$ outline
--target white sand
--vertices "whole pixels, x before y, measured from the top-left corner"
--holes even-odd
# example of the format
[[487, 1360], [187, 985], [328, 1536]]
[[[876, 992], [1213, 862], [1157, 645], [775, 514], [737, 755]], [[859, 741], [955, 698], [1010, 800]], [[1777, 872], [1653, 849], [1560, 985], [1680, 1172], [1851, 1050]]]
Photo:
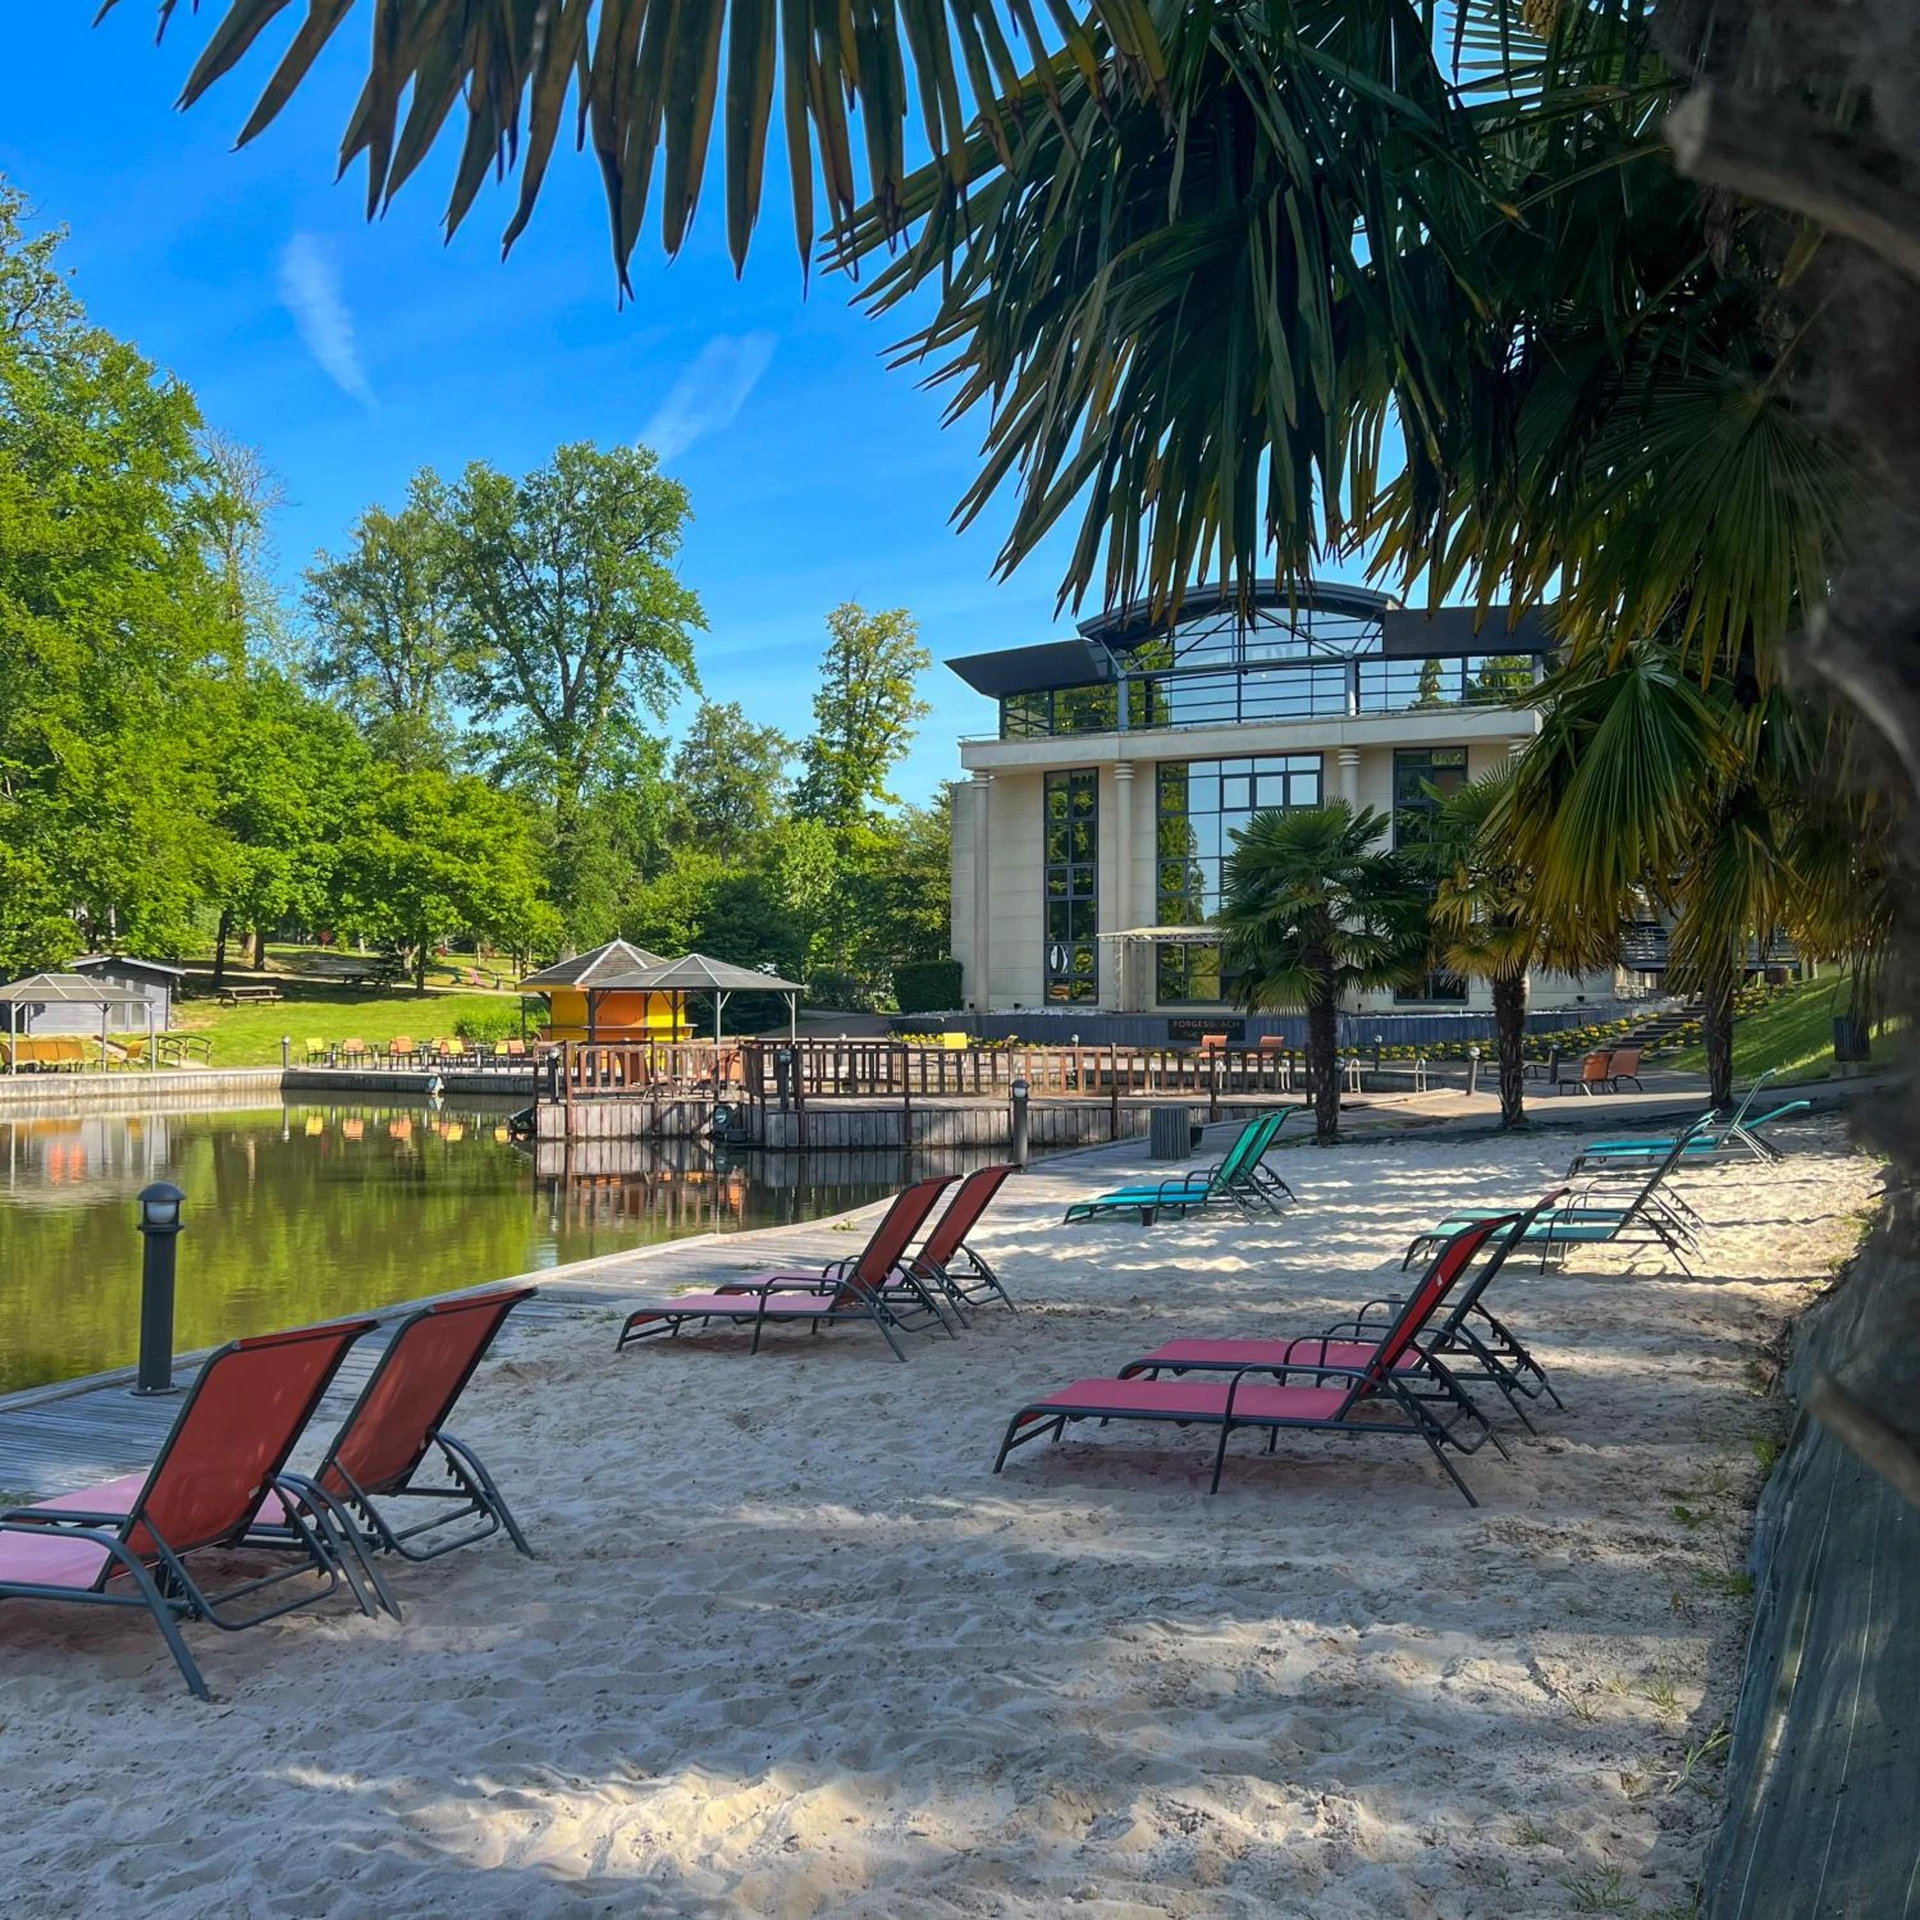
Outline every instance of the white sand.
[[[193, 1702], [146, 1623], [9, 1602], [0, 1612], [0, 1830], [9, 1835], [9, 1912], [163, 1915], [1182, 1915], [1443, 1916], [1686, 1911], [1718, 1804], [1715, 1757], [1675, 1780], [1730, 1711], [1748, 1602], [1734, 1589], [1758, 1467], [1752, 1439], [1778, 1434], [1779, 1403], [1762, 1399], [1780, 1326], [1851, 1248], [1878, 1181], [1830, 1121], [1802, 1128], [1786, 1168], [1698, 1172], [1686, 1189], [1715, 1223], [1699, 1277], [1590, 1254], [1564, 1275], [1503, 1277], [1494, 1300], [1538, 1345], [1569, 1405], [1530, 1440], [1503, 1416], [1514, 1463], [1485, 1450], [1463, 1465], [1484, 1506], [1469, 1510], [1416, 1444], [1289, 1438], [1271, 1458], [1240, 1437], [1218, 1498], [1205, 1496], [1209, 1435], [1120, 1427], [1018, 1452], [998, 1480], [988, 1471], [1007, 1415], [1021, 1397], [1117, 1366], [1171, 1335], [1306, 1331], [1379, 1289], [1408, 1234], [1453, 1204], [1525, 1197], [1573, 1151], [1574, 1135], [1291, 1151], [1280, 1161], [1305, 1203], [1278, 1224], [1054, 1225], [1066, 1199], [1143, 1168], [1139, 1150], [1054, 1163], [1009, 1186], [983, 1239], [1026, 1311], [988, 1311], [957, 1341], [920, 1339], [903, 1367], [866, 1331], [781, 1338], [755, 1359], [733, 1336], [613, 1353], [614, 1314], [598, 1306], [534, 1333], [476, 1379], [456, 1427], [493, 1465], [543, 1558], [530, 1564], [500, 1541], [395, 1575], [407, 1620], [368, 1622], [339, 1603], [240, 1636], [188, 1629], [218, 1702]], [[649, 1270], [682, 1282], [736, 1267], [738, 1250], [707, 1245], [591, 1281], [615, 1293]]]

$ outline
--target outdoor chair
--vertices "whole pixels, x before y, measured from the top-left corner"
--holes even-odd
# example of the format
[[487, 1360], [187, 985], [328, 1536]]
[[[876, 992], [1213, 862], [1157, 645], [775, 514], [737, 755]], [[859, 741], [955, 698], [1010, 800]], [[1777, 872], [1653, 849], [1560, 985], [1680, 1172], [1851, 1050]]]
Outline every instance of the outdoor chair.
[[[1503, 1230], [1499, 1218], [1477, 1223], [1439, 1246], [1417, 1288], [1448, 1266], [1464, 1267], [1479, 1252], [1492, 1248], [1430, 1338], [1402, 1353], [1395, 1370], [1406, 1375], [1420, 1371], [1429, 1352], [1450, 1361], [1460, 1356], [1473, 1362], [1500, 1390], [1523, 1425], [1533, 1432], [1532, 1422], [1516, 1396], [1537, 1400], [1543, 1393], [1557, 1407], [1562, 1404], [1541, 1365], [1515, 1334], [1483, 1305], [1486, 1292], [1534, 1221], [1566, 1191], [1552, 1189], [1526, 1211], [1510, 1216]], [[1316, 1361], [1337, 1368], [1363, 1367], [1379, 1340], [1406, 1303], [1404, 1295], [1370, 1300], [1352, 1316], [1311, 1336], [1289, 1340], [1232, 1339], [1171, 1341], [1121, 1369], [1121, 1376], [1269, 1370], [1280, 1375], [1317, 1371]], [[1488, 1235], [1476, 1237], [1480, 1226], [1488, 1227]]]
[[1637, 1074], [1643, 1050], [1639, 1045], [1614, 1049], [1608, 1056], [1607, 1086], [1610, 1091], [1619, 1092], [1621, 1081], [1632, 1080], [1636, 1091], [1644, 1091]]
[[394, 1036], [388, 1043], [386, 1053], [387, 1064], [391, 1067], [414, 1062], [419, 1050], [411, 1036]]
[[[341, 1541], [349, 1543], [380, 1602], [397, 1618], [401, 1614], [373, 1560], [384, 1552], [423, 1562], [504, 1532], [517, 1550], [531, 1558], [534, 1554], [493, 1479], [472, 1449], [444, 1430], [444, 1423], [510, 1313], [538, 1289], [525, 1287], [436, 1302], [401, 1320], [319, 1465], [311, 1475], [288, 1476], [296, 1499], [327, 1516]], [[269, 1538], [296, 1519], [278, 1492], [269, 1495], [257, 1517], [255, 1537]], [[404, 1502], [425, 1517], [396, 1525]], [[441, 1475], [422, 1480], [422, 1468], [432, 1461]]]
[[1277, 1212], [1283, 1203], [1297, 1200], [1287, 1182], [1263, 1166], [1262, 1159], [1294, 1108], [1288, 1107], [1248, 1122], [1220, 1162], [1154, 1183], [1140, 1183], [1070, 1204], [1062, 1220], [1065, 1225], [1111, 1214], [1136, 1214], [1141, 1225], [1153, 1225], [1162, 1213], [1186, 1214], [1229, 1202], [1251, 1212], [1258, 1205]]
[[1584, 1056], [1578, 1074], [1571, 1076], [1561, 1074], [1557, 1069], [1552, 1083], [1558, 1093], [1575, 1088], [1590, 1097], [1597, 1088], [1606, 1089], [1609, 1083], [1610, 1052], [1599, 1049]]
[[[1565, 1253], [1574, 1245], [1658, 1246], [1673, 1256], [1684, 1272], [1692, 1273], [1685, 1254], [1696, 1249], [1694, 1211], [1678, 1195], [1659, 1191], [1685, 1155], [1692, 1130], [1651, 1170], [1624, 1203], [1594, 1204], [1595, 1183], [1536, 1218], [1524, 1231], [1523, 1244], [1539, 1248], [1542, 1271], [1556, 1250], [1564, 1263]], [[1411, 1240], [1402, 1262], [1403, 1269], [1460, 1228], [1486, 1216], [1473, 1214], [1453, 1216]]]
[[333, 1057], [333, 1044], [325, 1038], [309, 1036], [305, 1041], [306, 1065], [331, 1065]]
[[[1760, 1130], [1801, 1111], [1811, 1111], [1810, 1101], [1802, 1099], [1784, 1103], [1749, 1121], [1748, 1116], [1762, 1088], [1779, 1070], [1771, 1067], [1757, 1076], [1731, 1117], [1723, 1121], [1711, 1107], [1685, 1131], [1684, 1164], [1712, 1163], [1743, 1156], [1776, 1164], [1785, 1157], [1780, 1148], [1763, 1136]], [[1637, 1168], [1665, 1157], [1683, 1136], [1668, 1134], [1637, 1138], [1594, 1141], [1583, 1147], [1569, 1166], [1569, 1175], [1598, 1169], [1611, 1172]]]
[[728, 1281], [710, 1292], [684, 1295], [635, 1308], [624, 1324], [615, 1349], [664, 1332], [676, 1338], [686, 1326], [717, 1321], [754, 1328], [750, 1352], [758, 1352], [765, 1329], [773, 1323], [807, 1325], [815, 1332], [844, 1321], [877, 1325], [897, 1359], [907, 1360], [895, 1331], [953, 1330], [923, 1281], [904, 1265], [907, 1249], [952, 1178], [940, 1176], [912, 1184], [897, 1195], [861, 1253], [810, 1273], [774, 1273]]
[[[1488, 1440], [1505, 1456], [1505, 1445], [1444, 1363], [1420, 1337], [1480, 1246], [1512, 1216], [1471, 1223], [1450, 1237], [1449, 1258], [1436, 1260], [1383, 1333], [1353, 1366], [1326, 1361], [1323, 1346], [1308, 1341], [1307, 1363], [1297, 1370], [1339, 1385], [1259, 1385], [1247, 1376], [1277, 1371], [1271, 1364], [1233, 1370], [1226, 1379], [1088, 1378], [1019, 1409], [1008, 1425], [993, 1471], [1001, 1471], [1012, 1448], [1043, 1437], [1059, 1440], [1069, 1425], [1087, 1419], [1145, 1421], [1215, 1427], [1218, 1433], [1209, 1492], [1217, 1492], [1230, 1436], [1241, 1427], [1266, 1431], [1270, 1453], [1282, 1431], [1316, 1431], [1419, 1438], [1471, 1506], [1478, 1500], [1447, 1456], [1447, 1449], [1471, 1453]], [[1401, 1362], [1417, 1351], [1417, 1367], [1405, 1370]]]
[[1523, 1060], [1522, 1067], [1523, 1079], [1542, 1079], [1552, 1083], [1558, 1083], [1558, 1068], [1561, 1050], [1557, 1046], [1550, 1048], [1544, 1060]]
[[[289, 1455], [352, 1344], [376, 1323], [363, 1319], [237, 1340], [203, 1363], [152, 1468], [80, 1492], [0, 1514], [0, 1598], [38, 1599], [146, 1610], [151, 1614], [192, 1693], [205, 1700], [209, 1691], [178, 1627], [181, 1620], [204, 1620], [225, 1630], [239, 1630], [324, 1598], [345, 1582], [364, 1613], [373, 1610], [323, 1518], [283, 1472]], [[265, 1499], [278, 1489], [284, 1525], [276, 1544], [291, 1550], [296, 1564], [213, 1591], [201, 1582], [199, 1556], [242, 1546]], [[247, 1603], [307, 1574], [324, 1583], [261, 1608]]]
[[943, 1293], [964, 1322], [967, 1307], [995, 1298], [1013, 1311], [1014, 1304], [991, 1266], [965, 1241], [1015, 1167], [1011, 1162], [985, 1167], [967, 1175], [918, 1250], [906, 1258], [907, 1270], [920, 1282]]
[[342, 1040], [339, 1045], [339, 1055], [341, 1064], [350, 1067], [364, 1064], [368, 1055], [367, 1043], [361, 1038], [354, 1037]]

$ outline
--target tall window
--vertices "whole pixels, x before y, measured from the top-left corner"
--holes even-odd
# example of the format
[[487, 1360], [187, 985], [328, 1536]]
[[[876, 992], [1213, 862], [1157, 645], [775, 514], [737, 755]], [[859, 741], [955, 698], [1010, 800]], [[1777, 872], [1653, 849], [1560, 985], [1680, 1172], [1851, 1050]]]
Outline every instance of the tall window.
[[[1220, 903], [1223, 863], [1235, 835], [1258, 810], [1315, 807], [1322, 799], [1322, 755], [1298, 754], [1161, 764], [1157, 770], [1156, 917], [1160, 926], [1202, 926], [1214, 918]], [[1217, 1002], [1221, 996], [1219, 949], [1211, 944], [1158, 948], [1156, 994], [1160, 1003]]]
[[1051, 1003], [1092, 1002], [1098, 998], [1097, 941], [1098, 774], [1096, 768], [1048, 772], [1044, 780], [1045, 997]]
[[[1393, 796], [1393, 836], [1396, 849], [1416, 848], [1432, 840], [1437, 816], [1446, 799], [1468, 784], [1467, 748], [1395, 749]], [[1457, 975], [1436, 969], [1416, 988], [1396, 992], [1396, 1002], [1463, 1002], [1467, 997], [1467, 982]]]

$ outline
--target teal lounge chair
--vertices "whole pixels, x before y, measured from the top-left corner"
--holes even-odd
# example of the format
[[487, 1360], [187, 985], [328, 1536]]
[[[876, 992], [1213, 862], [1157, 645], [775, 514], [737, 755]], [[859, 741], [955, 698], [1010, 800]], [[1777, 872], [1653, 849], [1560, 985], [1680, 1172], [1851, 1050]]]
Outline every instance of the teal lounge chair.
[[[1756, 1077], [1732, 1118], [1720, 1122], [1711, 1108], [1686, 1131], [1688, 1142], [1685, 1158], [1688, 1164], [1717, 1162], [1745, 1156], [1764, 1162], [1779, 1163], [1785, 1156], [1779, 1147], [1763, 1137], [1760, 1131], [1791, 1115], [1812, 1109], [1805, 1099], [1786, 1102], [1749, 1121], [1747, 1117], [1762, 1087], [1779, 1069], [1768, 1069]], [[1679, 1134], [1592, 1142], [1582, 1149], [1569, 1166], [1568, 1172], [1635, 1170], [1658, 1161], [1673, 1149]]]
[[[1595, 1204], [1591, 1187], [1535, 1219], [1522, 1236], [1523, 1245], [1539, 1248], [1542, 1270], [1557, 1247], [1562, 1253], [1574, 1244], [1655, 1245], [1672, 1255], [1684, 1272], [1692, 1273], [1685, 1255], [1698, 1249], [1693, 1229], [1699, 1218], [1676, 1196], [1663, 1196], [1659, 1190], [1682, 1160], [1701, 1123], [1696, 1123], [1654, 1168], [1630, 1198], [1619, 1204]], [[1402, 1261], [1403, 1269], [1470, 1223], [1496, 1217], [1485, 1212], [1454, 1216], [1413, 1238]]]
[[1198, 1169], [1154, 1183], [1138, 1183], [1070, 1205], [1063, 1219], [1066, 1224], [1114, 1214], [1137, 1214], [1142, 1225], [1150, 1225], [1163, 1213], [1185, 1214], [1228, 1202], [1249, 1211], [1260, 1205], [1273, 1212], [1297, 1197], [1282, 1179], [1260, 1163], [1293, 1108], [1262, 1116], [1247, 1125], [1220, 1162], [1210, 1169]]

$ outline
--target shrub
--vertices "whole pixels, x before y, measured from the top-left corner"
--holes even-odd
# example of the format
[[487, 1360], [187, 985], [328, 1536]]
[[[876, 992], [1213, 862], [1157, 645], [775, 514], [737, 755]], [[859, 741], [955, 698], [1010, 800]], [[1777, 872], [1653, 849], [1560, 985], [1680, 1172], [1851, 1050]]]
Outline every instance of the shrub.
[[950, 1011], [960, 1007], [962, 990], [962, 971], [959, 961], [946, 959], [900, 963], [893, 969], [893, 990], [899, 1013], [914, 1014]]
[[503, 1002], [498, 1006], [474, 1009], [461, 1013], [454, 1022], [454, 1031], [457, 1037], [469, 1043], [490, 1043], [519, 1037], [522, 1031], [520, 1010], [517, 1003]]

